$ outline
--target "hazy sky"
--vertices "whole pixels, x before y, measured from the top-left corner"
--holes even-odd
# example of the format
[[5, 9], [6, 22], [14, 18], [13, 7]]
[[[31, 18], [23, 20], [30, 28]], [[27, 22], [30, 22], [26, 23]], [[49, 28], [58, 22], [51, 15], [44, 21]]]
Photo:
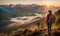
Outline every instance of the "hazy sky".
[[51, 3], [49, 4], [56, 5], [60, 5], [60, 0], [0, 0], [0, 4], [20, 4], [18, 3], [23, 4], [37, 4], [41, 5], [44, 4], [45, 5], [48, 1], [49, 3], [47, 4]]

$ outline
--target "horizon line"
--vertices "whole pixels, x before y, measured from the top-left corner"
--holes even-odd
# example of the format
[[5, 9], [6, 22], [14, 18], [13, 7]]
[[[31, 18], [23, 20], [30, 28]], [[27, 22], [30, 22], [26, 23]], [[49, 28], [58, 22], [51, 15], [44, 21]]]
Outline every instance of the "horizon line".
[[[1, 5], [41, 5], [39, 6], [43, 5], [47, 5], [45, 4], [33, 4], [35, 3], [31, 4], [24, 4], [19, 3], [15, 4], [0, 4]], [[60, 7], [60, 5], [49, 5], [52, 6]]]

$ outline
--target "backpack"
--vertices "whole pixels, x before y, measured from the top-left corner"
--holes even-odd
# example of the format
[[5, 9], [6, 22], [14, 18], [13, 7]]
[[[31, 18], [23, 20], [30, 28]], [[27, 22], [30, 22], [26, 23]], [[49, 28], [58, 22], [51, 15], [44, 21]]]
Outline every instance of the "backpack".
[[49, 22], [50, 23], [54, 23], [55, 21], [55, 16], [54, 15], [50, 15], [48, 23]]

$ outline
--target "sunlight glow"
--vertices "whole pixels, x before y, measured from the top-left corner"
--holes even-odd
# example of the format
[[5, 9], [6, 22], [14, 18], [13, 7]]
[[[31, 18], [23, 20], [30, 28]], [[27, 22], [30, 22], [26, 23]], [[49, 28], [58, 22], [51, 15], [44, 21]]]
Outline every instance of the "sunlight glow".
[[49, 1], [45, 2], [45, 3], [47, 10], [51, 9], [49, 8], [54, 5], [54, 2], [50, 1]]
[[48, 6], [51, 6], [53, 4], [50, 2], [46, 2], [47, 7]]

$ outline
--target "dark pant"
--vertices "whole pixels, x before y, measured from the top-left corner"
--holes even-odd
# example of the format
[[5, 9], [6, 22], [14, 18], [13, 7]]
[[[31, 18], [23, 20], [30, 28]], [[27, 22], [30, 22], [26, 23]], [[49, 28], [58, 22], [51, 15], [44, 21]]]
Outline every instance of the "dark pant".
[[50, 36], [51, 32], [51, 27], [52, 23], [48, 23], [47, 25], [48, 29], [48, 33]]

